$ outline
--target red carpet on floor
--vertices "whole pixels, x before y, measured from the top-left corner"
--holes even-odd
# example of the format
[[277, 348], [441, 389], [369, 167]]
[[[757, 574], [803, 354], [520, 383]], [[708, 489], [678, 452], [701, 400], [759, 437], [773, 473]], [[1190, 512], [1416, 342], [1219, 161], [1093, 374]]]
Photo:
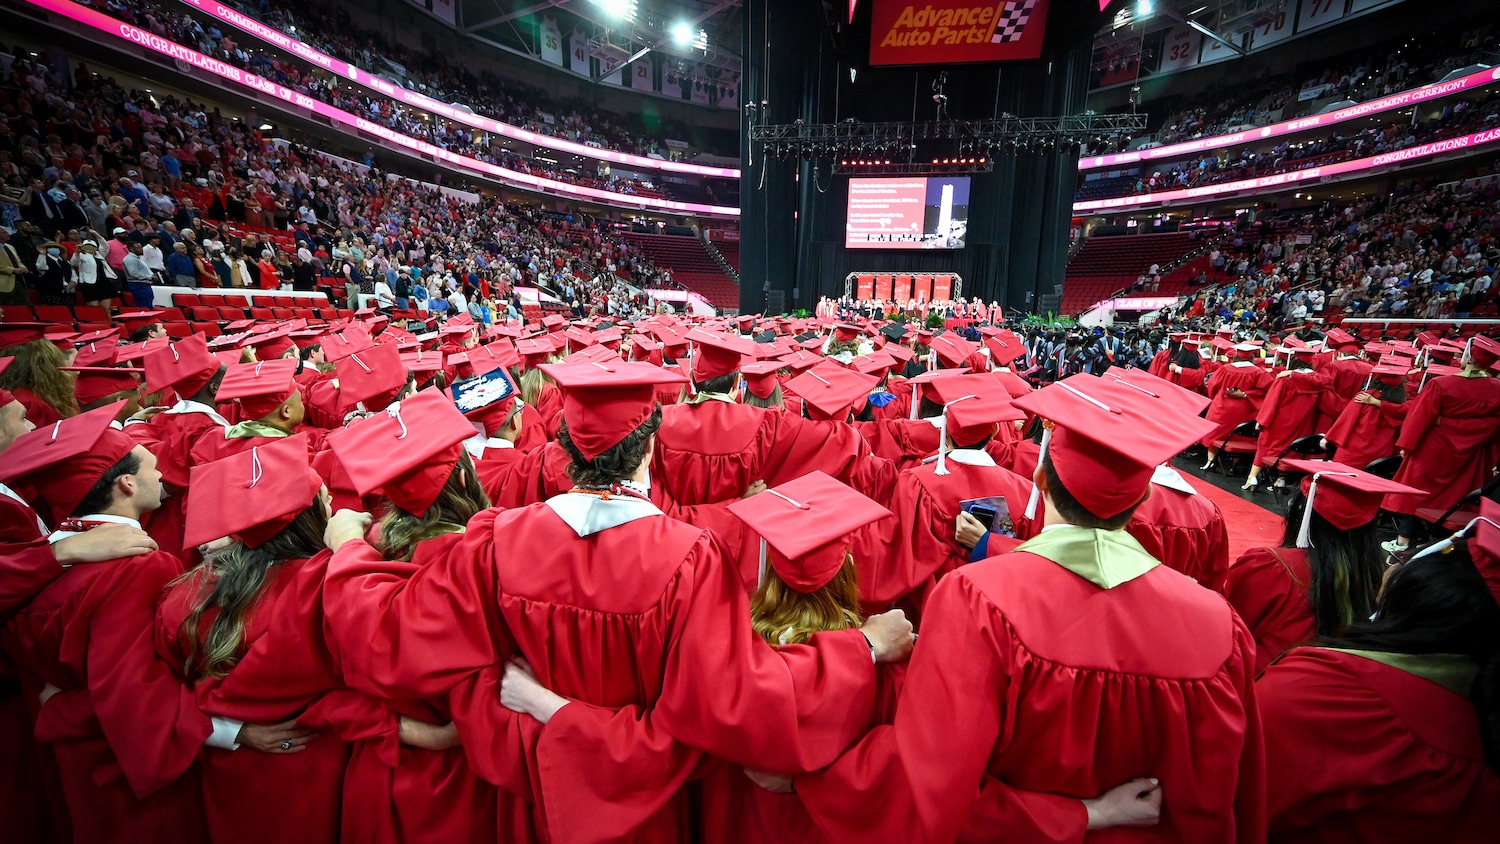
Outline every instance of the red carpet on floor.
[[1277, 501], [1269, 491], [1259, 494], [1266, 499], [1267, 507], [1259, 506], [1218, 488], [1203, 480], [1182, 472], [1182, 476], [1202, 495], [1214, 502], [1222, 512], [1228, 531], [1230, 562], [1236, 561], [1247, 548], [1279, 545], [1284, 535], [1284, 525], [1281, 515], [1268, 507], [1275, 507]]

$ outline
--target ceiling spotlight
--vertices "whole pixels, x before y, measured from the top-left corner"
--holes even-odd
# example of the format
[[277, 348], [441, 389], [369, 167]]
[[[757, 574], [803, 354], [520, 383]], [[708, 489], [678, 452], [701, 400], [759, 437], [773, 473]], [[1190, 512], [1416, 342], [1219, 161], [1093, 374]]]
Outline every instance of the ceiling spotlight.
[[617, 20], [626, 21], [634, 21], [637, 10], [637, 0], [595, 0], [596, 4], [601, 8], [606, 15]]

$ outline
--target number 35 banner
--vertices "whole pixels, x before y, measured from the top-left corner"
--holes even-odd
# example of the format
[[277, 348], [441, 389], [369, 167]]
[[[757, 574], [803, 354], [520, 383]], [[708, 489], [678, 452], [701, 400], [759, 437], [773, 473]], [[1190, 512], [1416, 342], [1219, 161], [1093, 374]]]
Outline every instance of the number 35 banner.
[[1048, 0], [873, 0], [870, 63], [874, 65], [939, 64], [1031, 60], [1040, 58], [1045, 32]]
[[557, 21], [550, 17], [542, 18], [540, 30], [540, 55], [545, 62], [559, 67], [563, 66], [562, 36]]

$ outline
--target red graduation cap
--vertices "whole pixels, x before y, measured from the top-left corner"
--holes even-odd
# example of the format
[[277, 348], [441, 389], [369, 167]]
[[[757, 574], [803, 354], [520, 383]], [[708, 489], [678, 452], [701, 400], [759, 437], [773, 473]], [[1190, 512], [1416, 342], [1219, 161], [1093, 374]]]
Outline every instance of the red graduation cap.
[[[1079, 374], [1014, 400], [1015, 407], [1053, 422], [1055, 427], [1044, 435], [1043, 450], [1066, 489], [1092, 514], [1106, 520], [1138, 504], [1146, 495], [1156, 467], [1212, 430], [1214, 423], [1182, 411], [1125, 383]], [[1028, 504], [1028, 517], [1034, 517], [1035, 508]]]
[[508, 422], [520, 401], [519, 393], [513, 381], [504, 370], [497, 370], [480, 377], [464, 381], [449, 388], [448, 393], [467, 420], [479, 426], [486, 437], [493, 436]]
[[878, 383], [878, 379], [857, 372], [832, 362], [825, 361], [790, 380], [787, 384], [788, 389], [804, 400], [812, 419], [845, 421], [850, 413], [861, 409], [871, 390]]
[[1395, 384], [1405, 381], [1409, 374], [1410, 366], [1382, 362], [1373, 368], [1371, 374], [1384, 383]]
[[[973, 374], [934, 380], [928, 387], [930, 395], [934, 400], [944, 405], [944, 417], [941, 424], [958, 448], [973, 445], [993, 435], [999, 423], [1025, 419], [1025, 414], [1012, 405], [1010, 395], [996, 379], [987, 374]], [[946, 474], [945, 447], [939, 447], [939, 474]]]
[[120, 338], [119, 328], [112, 328], [100, 329], [81, 333], [73, 337], [75, 348], [97, 343], [104, 343], [110, 345], [116, 345]]
[[621, 361], [618, 353], [600, 345], [592, 345], [569, 354], [566, 362], [579, 363], [593, 362], [606, 363]]
[[262, 418], [274, 412], [298, 390], [294, 378], [300, 362], [289, 359], [277, 360], [235, 364], [228, 367], [216, 395], [219, 402], [238, 400], [245, 418], [253, 420]]
[[247, 338], [241, 345], [254, 346], [257, 360], [264, 361], [270, 361], [282, 358], [289, 351], [297, 350], [296, 344], [291, 338], [291, 331], [287, 328], [281, 328]]
[[115, 321], [119, 323], [123, 328], [125, 335], [129, 336], [142, 329], [161, 322], [161, 318], [165, 312], [160, 310], [145, 310], [119, 314], [115, 317]]
[[136, 441], [111, 426], [124, 403], [119, 402], [66, 418], [23, 435], [5, 452], [5, 459], [0, 467], [0, 483], [31, 489], [33, 501], [45, 503], [54, 521], [70, 517], [99, 478], [135, 447]]
[[734, 318], [737, 325], [741, 330], [748, 330], [755, 324], [757, 317], [754, 315], [739, 315]]
[[427, 389], [376, 414], [329, 434], [328, 441], [361, 496], [380, 491], [398, 507], [420, 517], [430, 508], [458, 464], [462, 451], [462, 442], [475, 434], [475, 428], [443, 391]]
[[756, 363], [744, 366], [741, 371], [745, 379], [746, 387], [748, 392], [762, 399], [769, 399], [774, 393], [779, 384], [778, 373], [782, 365], [776, 361]]
[[656, 385], [684, 382], [682, 376], [646, 363], [617, 361], [613, 363], [574, 363], [544, 364], [539, 367], [558, 384], [563, 394], [563, 415], [572, 442], [586, 460], [591, 460], [616, 445], [649, 418], [656, 408]]
[[963, 365], [978, 349], [977, 345], [951, 332], [948, 332], [933, 338], [930, 342], [931, 349], [944, 368], [956, 368]]
[[262, 545], [274, 538], [313, 504], [323, 483], [309, 465], [307, 435], [298, 435], [277, 439], [222, 459], [192, 467], [186, 502], [187, 524], [184, 537], [185, 548], [198, 547], [222, 538], [231, 537], [252, 548]]
[[47, 323], [33, 322], [14, 322], [6, 321], [0, 323], [0, 350], [44, 339]]
[[549, 332], [560, 328], [568, 323], [567, 317], [557, 314], [554, 314], [543, 317], [542, 324]]
[[630, 360], [648, 362], [659, 366], [664, 363], [663, 348], [661, 344], [642, 335], [636, 334], [631, 339]]
[[822, 362], [825, 359], [817, 355], [799, 349], [781, 358], [779, 363], [794, 372], [802, 372]]
[[857, 371], [876, 378], [877, 380], [883, 378], [888, 372], [896, 367], [896, 360], [883, 351], [879, 351], [855, 358], [852, 363], [852, 367]]
[[351, 326], [326, 333], [321, 341], [321, 345], [327, 360], [331, 362], [359, 351], [371, 348], [374, 344], [369, 334], [361, 327]]
[[128, 368], [102, 367], [76, 367], [59, 367], [59, 369], [76, 372], [75, 396], [80, 407], [85, 408], [89, 405], [105, 400], [116, 393], [139, 390], [141, 383], [136, 376], [142, 374], [140, 370]]
[[767, 562], [787, 585], [800, 592], [811, 593], [827, 585], [841, 569], [847, 557], [851, 535], [862, 527], [892, 515], [889, 510], [820, 471], [815, 471], [756, 496], [731, 502], [727, 508], [763, 538], [762, 573]]
[[342, 410], [348, 411], [361, 402], [367, 410], [379, 410], [392, 402], [407, 382], [407, 371], [402, 362], [400, 350], [394, 344], [383, 344], [339, 359], [335, 364]]
[[1342, 351], [1352, 349], [1357, 350], [1362, 343], [1359, 339], [1341, 328], [1333, 327], [1327, 329], [1324, 333], [1325, 345], [1330, 348]]
[[303, 329], [291, 332], [290, 337], [299, 350], [304, 350], [319, 343], [324, 331], [321, 329]]
[[467, 359], [475, 374], [483, 374], [498, 368], [508, 368], [516, 365], [520, 362], [520, 358], [511, 344], [507, 341], [500, 340], [489, 344], [479, 345], [467, 350]]
[[915, 352], [910, 348], [899, 343], [891, 342], [881, 346], [880, 351], [891, 357], [896, 363], [896, 369], [902, 369], [915, 358]]
[[935, 369], [922, 372], [908, 380], [913, 389], [911, 401], [909, 418], [914, 420], [918, 418], [923, 385], [930, 384], [938, 379], [952, 377], [969, 373], [967, 366], [951, 369]]
[[696, 348], [691, 365], [692, 381], [703, 383], [741, 370], [745, 357], [753, 358], [756, 344], [751, 340], [738, 336], [693, 329], [685, 337]]
[[529, 369], [535, 368], [552, 356], [555, 348], [549, 340], [544, 338], [520, 340], [516, 345], [517, 352], [521, 358], [524, 368]]
[[442, 370], [444, 366], [444, 354], [439, 351], [430, 351], [414, 350], [412, 351], [402, 351], [400, 356], [403, 366], [414, 373], [430, 373]]
[[1123, 382], [1136, 388], [1146, 395], [1169, 402], [1182, 412], [1195, 416], [1203, 412], [1212, 402], [1209, 398], [1201, 394], [1134, 367], [1112, 367], [1100, 377], [1110, 380]]
[[194, 334], [145, 355], [144, 362], [147, 393], [156, 393], [172, 387], [180, 396], [190, 397], [203, 388], [219, 370], [222, 365], [219, 359], [208, 350], [207, 339], [204, 334]]
[[150, 339], [142, 342], [126, 344], [118, 347], [115, 356], [115, 362], [121, 364], [141, 360], [147, 355], [155, 351], [167, 347], [171, 341], [168, 337]]
[[1492, 369], [1500, 360], [1500, 343], [1488, 337], [1481, 335], [1475, 335], [1469, 338], [1466, 352], [1466, 356], [1479, 366], [1486, 369]]
[[833, 326], [833, 334], [836, 341], [842, 343], [847, 343], [855, 341], [862, 333], [862, 329], [857, 325], [846, 323], [838, 323]]
[[1425, 491], [1379, 477], [1334, 461], [1318, 461], [1299, 459], [1286, 459], [1281, 462], [1282, 468], [1295, 472], [1307, 472], [1300, 485], [1307, 501], [1296, 546], [1304, 549], [1310, 545], [1311, 511], [1315, 511], [1338, 530], [1352, 530], [1375, 520], [1386, 494], [1422, 495]]
[[109, 339], [76, 346], [77, 352], [74, 361], [75, 366], [113, 366], [118, 360], [118, 356], [122, 347], [113, 339]]
[[1023, 340], [1013, 332], [1007, 329], [1002, 329], [993, 335], [986, 338], [984, 344], [991, 354], [991, 361], [996, 365], [1004, 366], [1008, 365], [1018, 358], [1026, 354], [1027, 350]]

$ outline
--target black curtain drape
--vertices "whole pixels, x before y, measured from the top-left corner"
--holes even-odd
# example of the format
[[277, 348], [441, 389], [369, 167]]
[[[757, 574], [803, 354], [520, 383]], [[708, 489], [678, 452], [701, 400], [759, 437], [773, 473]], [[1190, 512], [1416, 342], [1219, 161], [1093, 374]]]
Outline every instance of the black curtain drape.
[[820, 295], [842, 296], [845, 277], [852, 272], [953, 272], [963, 279], [963, 294], [1000, 302], [1010, 310], [1034, 311], [1037, 299], [1062, 281], [1076, 179], [1077, 152], [999, 154], [993, 171], [972, 176], [966, 246], [958, 250], [850, 250], [843, 248], [849, 177], [832, 175], [832, 160], [779, 160], [747, 142], [753, 124], [830, 123], [845, 120], [927, 122], [938, 118], [932, 83], [946, 71], [947, 119], [989, 119], [1007, 113], [1023, 117], [1072, 115], [1083, 112], [1089, 70], [1091, 17], [1068, 17], [1073, 4], [1082, 15], [1094, 3], [1053, 0], [1044, 57], [1036, 62], [889, 68], [868, 67], [869, 5], [864, 3], [851, 26], [830, 13], [830, 7], [815, 0], [746, 0], [742, 123], [741, 312], [811, 309]]

